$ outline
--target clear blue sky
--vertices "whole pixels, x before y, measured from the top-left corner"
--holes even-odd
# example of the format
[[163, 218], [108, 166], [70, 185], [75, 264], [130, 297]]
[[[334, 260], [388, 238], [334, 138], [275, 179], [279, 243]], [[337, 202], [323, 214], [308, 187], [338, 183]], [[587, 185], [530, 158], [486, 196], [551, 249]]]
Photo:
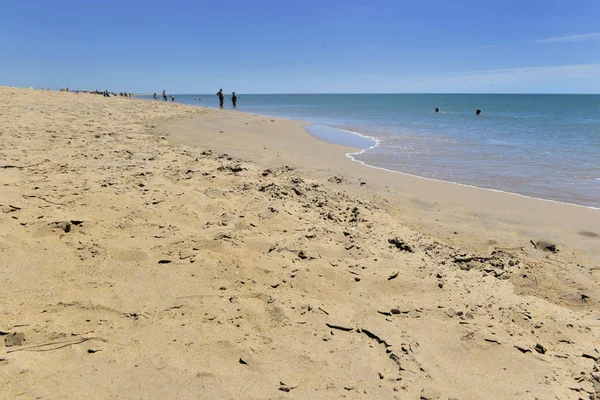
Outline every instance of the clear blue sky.
[[85, 89], [109, 89], [114, 91], [188, 93], [213, 93], [220, 88], [241, 93], [490, 92], [535, 93], [600, 93], [600, 0], [364, 0], [104, 0], [98, 1], [76, 0], [0, 0], [0, 85]]

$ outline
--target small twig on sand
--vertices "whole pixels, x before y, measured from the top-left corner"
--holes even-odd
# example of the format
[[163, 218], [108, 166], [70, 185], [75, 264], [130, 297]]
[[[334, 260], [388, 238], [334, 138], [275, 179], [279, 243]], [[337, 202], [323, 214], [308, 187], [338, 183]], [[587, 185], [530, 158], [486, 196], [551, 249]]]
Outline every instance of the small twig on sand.
[[41, 196], [35, 195], [23, 195], [24, 198], [38, 198], [49, 203], [57, 205], [64, 205], [63, 203], [59, 203], [48, 200]]
[[341, 330], [347, 332], [349, 332], [353, 330], [355, 328], [349, 327], [326, 323], [326, 326], [332, 329]]
[[498, 250], [523, 250], [524, 248], [524, 246], [520, 246], [518, 247], [506, 248], [500, 247], [496, 247], [493, 249]]
[[327, 315], [329, 315], [329, 312], [328, 312], [322, 308], [320, 307], [318, 307], [318, 309]]
[[[104, 341], [106, 340], [95, 337], [88, 338], [83, 338], [75, 340], [67, 341], [63, 341], [47, 343], [33, 346], [25, 347], [12, 350], [8, 350], [7, 353], [11, 353], [21, 351], [48, 351], [60, 349], [71, 345], [78, 344], [91, 340], [100, 340]], [[56, 346], [58, 347], [44, 348], [48, 346]]]
[[39, 163], [28, 165], [23, 166], [11, 165], [0, 165], [0, 168], [7, 169], [14, 168], [18, 169], [22, 169], [31, 167], [36, 166], [42, 164], [47, 161], [50, 161], [47, 159]]

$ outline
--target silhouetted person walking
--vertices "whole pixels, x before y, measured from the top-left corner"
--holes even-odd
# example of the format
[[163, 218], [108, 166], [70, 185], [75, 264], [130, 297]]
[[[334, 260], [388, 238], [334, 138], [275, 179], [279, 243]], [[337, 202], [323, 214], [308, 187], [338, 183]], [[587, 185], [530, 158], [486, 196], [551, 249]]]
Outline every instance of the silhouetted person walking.
[[231, 96], [233, 107], [234, 108], [238, 107], [237, 106], [237, 101], [238, 97], [237, 97], [235, 92], [232, 92], [232, 98]]
[[218, 93], [216, 95], [218, 96], [220, 105], [220, 108], [223, 108], [224, 104], [224, 98], [223, 89], [220, 89]]

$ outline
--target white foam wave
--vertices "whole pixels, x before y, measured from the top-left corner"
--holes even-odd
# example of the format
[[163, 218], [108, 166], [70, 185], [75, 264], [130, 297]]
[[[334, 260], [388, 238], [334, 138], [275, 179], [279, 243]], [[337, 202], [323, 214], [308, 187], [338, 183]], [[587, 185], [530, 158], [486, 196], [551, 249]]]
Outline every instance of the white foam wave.
[[[359, 155], [378, 146], [380, 141], [378, 141], [377, 144], [369, 148], [363, 149], [357, 152], [346, 153], [345, 156], [349, 158], [353, 161], [361, 164], [367, 167], [385, 171], [418, 178], [436, 182], [440, 182], [457, 185], [459, 186], [494, 192], [507, 194], [521, 197], [531, 199], [560, 204], [596, 210], [600, 210], [600, 207], [588, 206], [540, 198], [525, 195], [513, 192], [505, 191], [497, 189], [485, 188], [472, 185], [443, 180], [420, 176], [387, 168], [374, 166], [356, 158]], [[600, 178], [596, 179], [600, 181]]]

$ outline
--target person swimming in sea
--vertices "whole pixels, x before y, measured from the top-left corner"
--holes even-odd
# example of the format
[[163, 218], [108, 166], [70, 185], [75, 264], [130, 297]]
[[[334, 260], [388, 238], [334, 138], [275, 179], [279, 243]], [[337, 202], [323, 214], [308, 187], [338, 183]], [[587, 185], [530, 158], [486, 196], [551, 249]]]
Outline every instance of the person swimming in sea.
[[439, 107], [436, 107], [435, 110], [436, 113], [439, 113], [440, 111]]
[[233, 108], [236, 108], [237, 106], [237, 101], [238, 97], [237, 97], [235, 92], [232, 92], [232, 96], [231, 98], [233, 106]]
[[220, 105], [220, 108], [223, 108], [224, 104], [224, 98], [223, 89], [220, 89], [217, 93], [216, 95], [218, 96]]
[[477, 116], [481, 115], [481, 110], [479, 109], [476, 110], [476, 114]]

